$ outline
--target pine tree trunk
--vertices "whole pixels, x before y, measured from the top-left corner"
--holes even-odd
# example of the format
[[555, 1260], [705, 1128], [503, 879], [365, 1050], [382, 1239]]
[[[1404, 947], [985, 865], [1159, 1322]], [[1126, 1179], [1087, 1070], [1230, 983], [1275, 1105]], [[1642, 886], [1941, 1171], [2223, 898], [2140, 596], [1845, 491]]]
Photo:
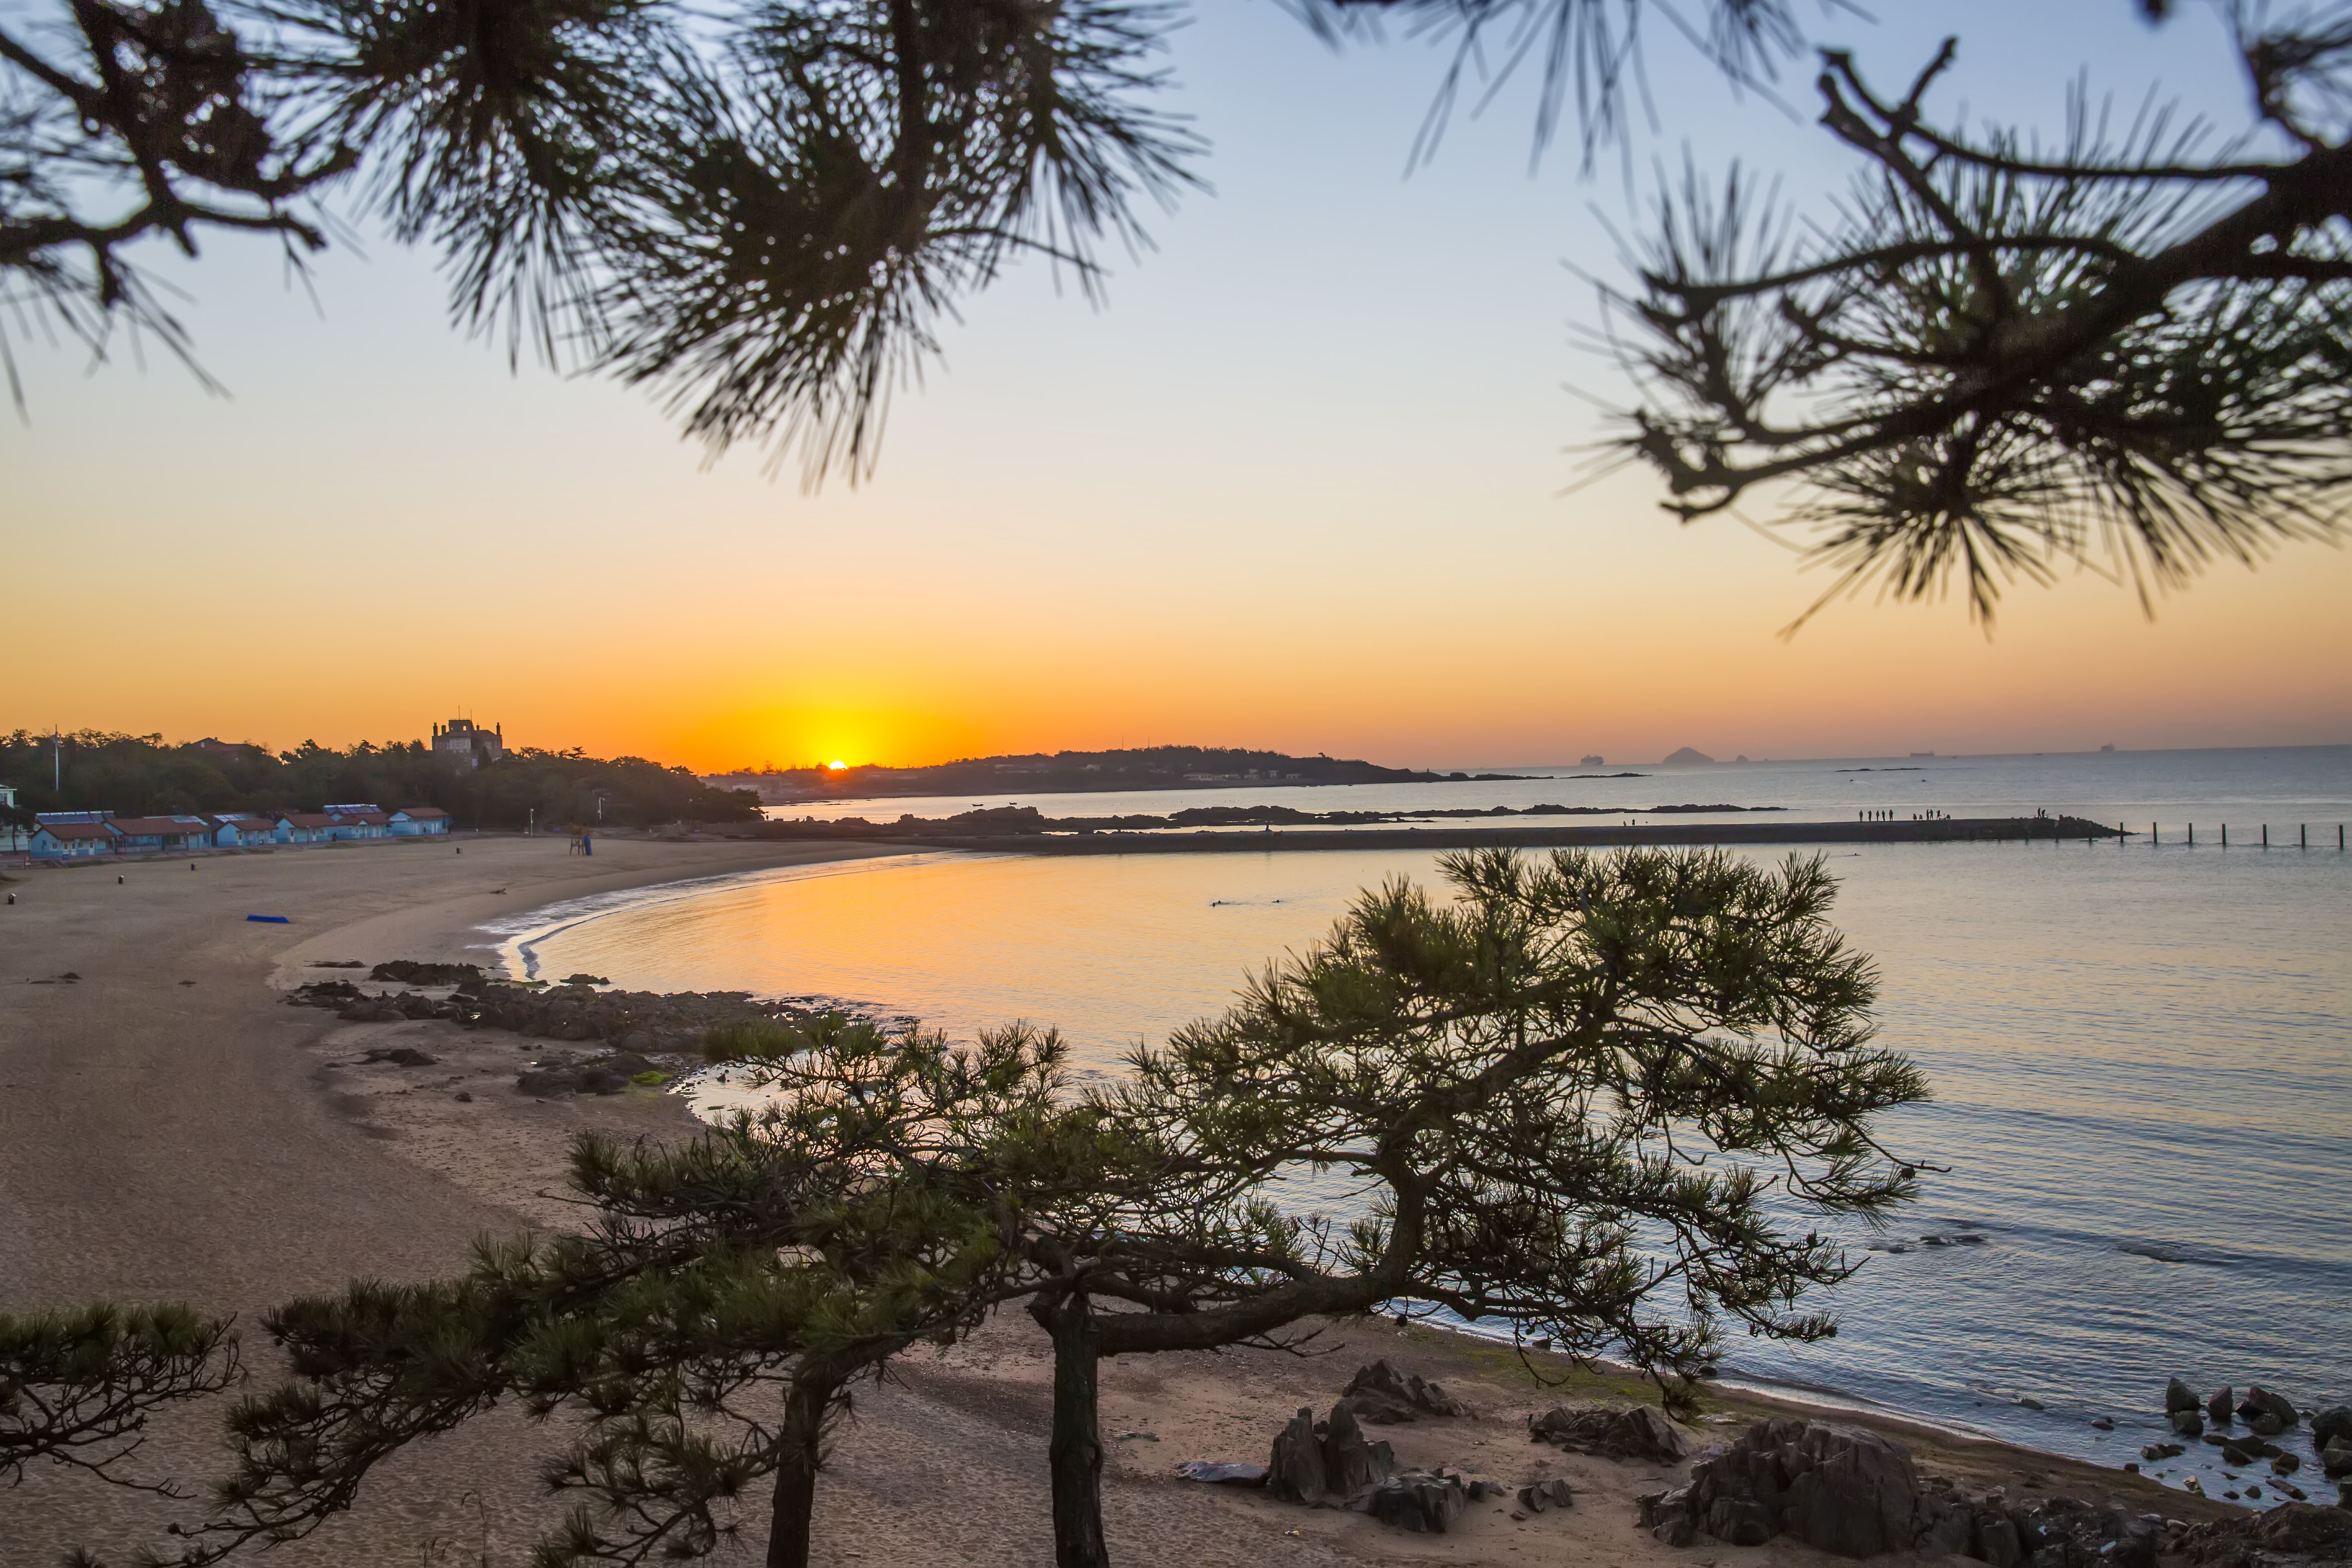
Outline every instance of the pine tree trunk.
[[1097, 1331], [1090, 1303], [1082, 1292], [1072, 1292], [1037, 1314], [1051, 1334], [1055, 1352], [1052, 1432], [1049, 1448], [1056, 1568], [1108, 1568], [1109, 1559], [1102, 1524], [1101, 1492], [1102, 1453], [1097, 1417]]
[[814, 1501], [825, 1417], [841, 1387], [839, 1382], [804, 1373], [795, 1378], [785, 1397], [783, 1417], [779, 1430], [780, 1461], [776, 1472], [765, 1568], [808, 1568]]

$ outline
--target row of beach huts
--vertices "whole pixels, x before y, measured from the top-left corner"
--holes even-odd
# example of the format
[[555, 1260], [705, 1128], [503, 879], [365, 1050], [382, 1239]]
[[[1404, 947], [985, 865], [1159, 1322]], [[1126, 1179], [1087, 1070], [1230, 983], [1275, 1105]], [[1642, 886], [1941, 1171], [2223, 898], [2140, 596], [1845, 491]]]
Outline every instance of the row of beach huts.
[[331, 804], [316, 812], [195, 814], [123, 817], [104, 810], [37, 814], [27, 850], [33, 861], [66, 862], [149, 854], [176, 855], [198, 851], [312, 845], [337, 842], [446, 836], [452, 823], [448, 813], [434, 806], [409, 806], [388, 812], [373, 803]]

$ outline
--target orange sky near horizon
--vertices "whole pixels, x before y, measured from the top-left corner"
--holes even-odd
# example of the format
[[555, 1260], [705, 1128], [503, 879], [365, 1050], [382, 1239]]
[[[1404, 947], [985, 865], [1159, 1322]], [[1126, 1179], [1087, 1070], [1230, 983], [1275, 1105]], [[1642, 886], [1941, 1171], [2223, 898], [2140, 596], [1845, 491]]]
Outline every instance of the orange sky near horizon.
[[[2224, 563], [2146, 619], [2130, 592], [2092, 576], [2011, 591], [1990, 641], [1959, 605], [1840, 604], [1789, 641], [1776, 636], [1823, 586], [1784, 549], [1727, 518], [1678, 528], [1639, 471], [1569, 493], [1601, 426], [1567, 384], [1606, 399], [1616, 372], [1574, 346], [1592, 301], [1560, 262], [1609, 276], [1627, 193], [1560, 154], [1528, 174], [1524, 106], [1455, 126], [1435, 166], [1398, 178], [1435, 68], [1425, 51], [1328, 51], [1276, 6], [1200, 7], [1174, 49], [1187, 108], [1215, 142], [1206, 194], [1152, 223], [1156, 250], [1115, 263], [1108, 303], [1093, 308], [1039, 268], [1018, 268], [940, 328], [947, 357], [897, 399], [878, 474], [810, 496], [750, 450], [708, 464], [658, 409], [609, 382], [560, 377], [451, 331], [430, 261], [384, 243], [320, 259], [316, 310], [263, 243], [216, 239], [195, 265], [155, 259], [227, 396], [208, 396], [169, 362], [86, 366], [72, 353], [16, 341], [27, 415], [0, 423], [0, 531], [15, 561], [0, 730], [86, 727], [293, 745], [422, 738], [453, 714], [503, 723], [509, 743], [646, 755], [703, 770], [1186, 742], [1444, 766], [1654, 759], [1685, 744], [1724, 758], [2352, 742], [2352, 551], [2297, 545], [2257, 571]], [[2150, 30], [2125, 5], [2031, 18], [2050, 47], [2023, 63], [1996, 47], [2025, 0], [1990, 0], [1969, 21], [1949, 101], [2045, 125], [2085, 60], [2128, 101], [2155, 79], [2234, 125], [2242, 97], [2201, 9]], [[1687, 135], [1702, 167], [1748, 157], [1809, 203], [1847, 168], [1809, 116], [1734, 98], [1711, 86], [1667, 101], [1666, 154]], [[1886, 71], [1934, 51], [1941, 14], [1920, 6], [1873, 23], [1837, 17]]]
[[[2017, 595], [1993, 639], [1969, 626], [1958, 605], [1839, 605], [1788, 641], [1775, 636], [1814, 591], [1779, 552], [1732, 523], [1681, 531], [1635, 514], [1561, 531], [1596, 536], [1592, 549], [1559, 545], [1529, 571], [1458, 559], [1428, 562], [1410, 589], [1302, 549], [1265, 548], [1237, 583], [1225, 551], [1168, 561], [1148, 602], [1122, 595], [1126, 565], [1045, 584], [966, 561], [875, 583], [845, 561], [818, 574], [832, 589], [782, 620], [764, 613], [769, 571], [702, 566], [615, 572], [603, 554], [510, 574], [499, 596], [509, 607], [468, 625], [477, 601], [417, 605], [413, 574], [347, 581], [293, 601], [264, 584], [228, 605], [194, 657], [170, 584], [116, 587], [103, 633], [62, 599], [18, 605], [18, 630], [63, 653], [55, 676], [0, 699], [0, 727], [84, 726], [294, 744], [415, 738], [458, 712], [504, 724], [510, 743], [648, 755], [703, 771], [847, 760], [912, 765], [977, 754], [1179, 742], [1360, 756], [1396, 766], [1654, 759], [1685, 743], [1723, 758], [2339, 742], [2351, 738], [2352, 559], [2310, 549], [2260, 572], [2221, 569], [2146, 621], [2130, 595], [2095, 579]], [[285, 647], [351, 650], [306, 663], [283, 658]], [[1663, 553], [1674, 585], [1664, 593], [1644, 579]], [[612, 637], [593, 629], [615, 621], [660, 630]]]

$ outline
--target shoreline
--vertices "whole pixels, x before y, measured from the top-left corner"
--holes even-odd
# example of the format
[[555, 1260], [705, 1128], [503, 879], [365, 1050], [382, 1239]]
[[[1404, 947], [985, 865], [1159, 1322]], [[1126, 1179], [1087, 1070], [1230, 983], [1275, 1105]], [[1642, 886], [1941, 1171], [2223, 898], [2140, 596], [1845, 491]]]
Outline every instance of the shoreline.
[[[517, 1065], [554, 1044], [435, 1021], [356, 1023], [282, 1003], [290, 985], [348, 961], [479, 961], [485, 924], [562, 903], [800, 864], [891, 853], [872, 845], [603, 839], [593, 868], [547, 838], [483, 837], [462, 844], [122, 868], [129, 878], [21, 878], [0, 914], [0, 1302], [15, 1311], [91, 1299], [187, 1299], [205, 1310], [240, 1314], [254, 1374], [267, 1383], [278, 1368], [255, 1322], [265, 1307], [360, 1278], [419, 1280], [462, 1268], [475, 1237], [564, 1223], [572, 1214], [560, 1190], [566, 1141], [585, 1127], [658, 1140], [694, 1129], [678, 1097], [651, 1092], [541, 1101], [513, 1089]], [[1691, 1564], [1633, 1524], [1632, 1494], [1655, 1479], [1648, 1468], [1529, 1446], [1521, 1415], [1569, 1397], [1626, 1395], [1624, 1383], [1537, 1352], [1534, 1375], [1509, 1349], [1464, 1334], [1372, 1321], [1331, 1325], [1321, 1342], [1352, 1353], [1303, 1358], [1256, 1351], [1127, 1358], [1104, 1368], [1107, 1506], [1120, 1560], [1213, 1568], [1283, 1560], [1326, 1564], [1414, 1562]], [[891, 1383], [864, 1391], [820, 1492], [820, 1561], [1034, 1563], [1046, 1556], [1043, 1429], [1052, 1371], [1044, 1337], [1017, 1314], [944, 1352], [908, 1356]], [[1496, 1510], [1441, 1538], [1402, 1537], [1360, 1516], [1303, 1510], [1172, 1479], [1180, 1458], [1258, 1458], [1293, 1407], [1327, 1406], [1359, 1358], [1408, 1356], [1412, 1369], [1461, 1386], [1481, 1418], [1394, 1429], [1402, 1460], [1463, 1465], [1519, 1485], [1530, 1465], [1574, 1479], [1588, 1499], [1573, 1514], [1515, 1523]], [[501, 1415], [402, 1457], [373, 1481], [356, 1510], [271, 1559], [290, 1565], [413, 1563], [455, 1543], [509, 1561], [561, 1517], [537, 1479], [537, 1461], [561, 1439]], [[2243, 1510], [2000, 1440], [1940, 1435], [1891, 1415], [1839, 1411], [1838, 1419], [1895, 1431], [1926, 1468], [2046, 1496], [2058, 1489], [2194, 1520], [2238, 1517]], [[110, 1557], [162, 1543], [179, 1504], [37, 1471], [8, 1494], [12, 1536], [34, 1561], [82, 1542]], [[198, 1485], [217, 1470], [217, 1410], [172, 1413], [153, 1425], [140, 1470]], [[1724, 1388], [1708, 1394], [1717, 1418], [1823, 1413], [1798, 1400]], [[416, 1068], [357, 1058], [395, 1037], [435, 1059]], [[1776, 1541], [1754, 1560], [1771, 1568], [1815, 1562], [1807, 1549]], [[255, 911], [289, 914], [292, 927], [247, 923]]]

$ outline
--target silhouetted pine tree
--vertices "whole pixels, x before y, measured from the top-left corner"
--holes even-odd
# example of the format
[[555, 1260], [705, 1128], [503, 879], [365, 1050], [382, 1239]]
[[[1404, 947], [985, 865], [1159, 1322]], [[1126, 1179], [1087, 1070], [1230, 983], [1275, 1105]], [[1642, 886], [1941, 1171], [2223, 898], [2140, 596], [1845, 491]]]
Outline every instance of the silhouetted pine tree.
[[246, 1541], [293, 1539], [356, 1503], [373, 1467], [402, 1447], [507, 1404], [578, 1423], [577, 1442], [545, 1470], [551, 1486], [585, 1500], [533, 1558], [547, 1566], [703, 1556], [736, 1535], [753, 1488], [768, 1480], [766, 1563], [802, 1566], [825, 1436], [856, 1382], [918, 1341], [951, 1341], [999, 1302], [1034, 1289], [1021, 1241], [1024, 1199], [1066, 1166], [1065, 1140], [1082, 1169], [1092, 1134], [1066, 1107], [1063, 1042], [1023, 1025], [984, 1033], [976, 1047], [954, 1048], [934, 1031], [895, 1033], [832, 1015], [803, 1029], [774, 1026], [730, 1039], [768, 1081], [770, 1106], [677, 1147], [622, 1146], [592, 1135], [574, 1142], [572, 1183], [594, 1216], [585, 1234], [482, 1247], [467, 1276], [414, 1288], [361, 1282], [337, 1297], [300, 1300], [268, 1314], [269, 1333], [290, 1354], [297, 1381], [242, 1404], [229, 1420], [238, 1464], [184, 1562], [211, 1563]]
[[1716, 1368], [1721, 1323], [1771, 1337], [1811, 1341], [1835, 1330], [1802, 1296], [1855, 1267], [1811, 1216], [1877, 1216], [1913, 1194], [1916, 1171], [1879, 1147], [1873, 1119], [1927, 1094], [1915, 1066], [1872, 1043], [1873, 973], [1828, 921], [1835, 884], [1818, 858], [1766, 869], [1720, 852], [1557, 853], [1538, 860], [1493, 850], [1445, 858], [1450, 902], [1400, 880], [1362, 897], [1323, 942], [1266, 972], [1228, 1013], [1135, 1053], [1132, 1081], [1092, 1097], [1099, 1113], [1149, 1152], [1092, 1196], [1058, 1205], [1033, 1245], [1051, 1274], [1031, 1308], [1055, 1341], [1054, 1507], [1058, 1568], [1097, 1568], [1110, 1559], [1101, 1523], [1095, 1385], [1099, 1357], [1263, 1342], [1303, 1320], [1418, 1303], [1501, 1324], [1583, 1358], [1607, 1349], [1654, 1376], [1671, 1403]]

